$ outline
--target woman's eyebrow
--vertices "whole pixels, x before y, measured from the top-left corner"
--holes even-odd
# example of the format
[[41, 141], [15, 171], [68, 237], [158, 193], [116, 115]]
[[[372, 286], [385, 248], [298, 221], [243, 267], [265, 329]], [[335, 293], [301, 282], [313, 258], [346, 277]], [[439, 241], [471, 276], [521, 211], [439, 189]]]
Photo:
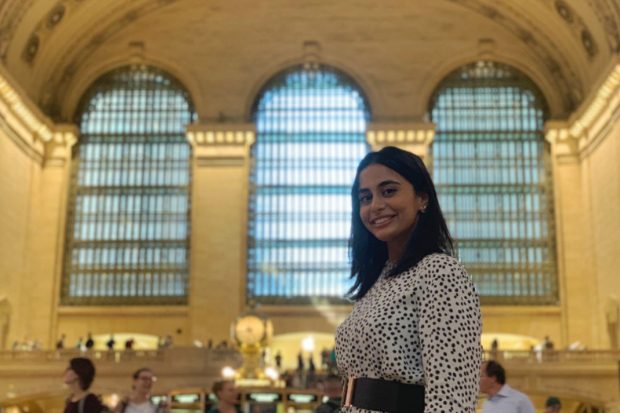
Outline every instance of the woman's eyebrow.
[[[393, 180], [386, 180], [381, 182], [376, 186], [379, 187], [383, 187], [389, 185], [393, 185], [393, 184], [397, 185], [401, 185], [401, 183], [397, 181]], [[358, 193], [362, 194], [360, 193], [370, 192], [370, 189], [366, 188], [360, 188], [358, 192]]]
[[393, 180], [386, 180], [379, 183], [379, 185], [377, 186], [381, 187], [392, 184], [400, 185], [401, 183], [397, 181]]

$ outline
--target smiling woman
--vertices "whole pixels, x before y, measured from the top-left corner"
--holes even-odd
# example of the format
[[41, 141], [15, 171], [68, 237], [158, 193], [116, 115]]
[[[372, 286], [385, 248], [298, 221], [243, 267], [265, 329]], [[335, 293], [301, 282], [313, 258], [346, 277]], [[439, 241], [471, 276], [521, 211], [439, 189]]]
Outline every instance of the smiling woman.
[[388, 147], [369, 154], [359, 164], [352, 191], [353, 210], [351, 248], [352, 274], [356, 282], [349, 293], [356, 302], [353, 311], [338, 329], [336, 340], [338, 369], [348, 378], [343, 412], [373, 411], [392, 412], [407, 411], [417, 413], [443, 411], [474, 412], [478, 393], [478, 379], [481, 354], [480, 340], [481, 330], [479, 300], [470, 276], [453, 256], [452, 241], [441, 211], [432, 180], [422, 161], [418, 156], [394, 147]]
[[394, 263], [402, 254], [405, 246], [418, 220], [418, 214], [427, 212], [428, 195], [424, 193], [417, 194], [412, 185], [408, 183], [406, 179], [388, 167], [378, 164], [372, 164], [362, 171], [360, 175], [360, 187], [359, 191], [360, 217], [367, 230], [379, 240], [385, 242], [388, 248], [389, 260]]

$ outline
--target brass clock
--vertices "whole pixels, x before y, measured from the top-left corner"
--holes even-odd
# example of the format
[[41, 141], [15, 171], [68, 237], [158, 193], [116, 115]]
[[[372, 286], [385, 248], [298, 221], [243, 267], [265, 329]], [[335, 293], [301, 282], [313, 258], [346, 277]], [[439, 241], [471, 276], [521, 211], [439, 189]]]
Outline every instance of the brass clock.
[[239, 346], [240, 347], [263, 347], [269, 344], [273, 332], [273, 328], [270, 320], [265, 317], [253, 312], [240, 315], [233, 324], [233, 337]]

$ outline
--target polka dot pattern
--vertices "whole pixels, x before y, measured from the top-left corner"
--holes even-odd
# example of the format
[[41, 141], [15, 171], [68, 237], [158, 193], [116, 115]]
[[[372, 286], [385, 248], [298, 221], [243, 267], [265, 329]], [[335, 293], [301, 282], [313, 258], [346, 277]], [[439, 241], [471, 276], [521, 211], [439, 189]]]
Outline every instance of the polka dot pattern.
[[[364, 297], [355, 303], [352, 313], [338, 328], [336, 338], [336, 351], [338, 367], [343, 376], [378, 378], [425, 386], [425, 413], [474, 413], [479, 390], [479, 368], [481, 360], [481, 320], [479, 298], [470, 276], [456, 259], [444, 254], [428, 255], [414, 267], [394, 277], [386, 277], [390, 268], [387, 264], [380, 277]], [[365, 410], [353, 407], [342, 409], [346, 412], [365, 412]]]

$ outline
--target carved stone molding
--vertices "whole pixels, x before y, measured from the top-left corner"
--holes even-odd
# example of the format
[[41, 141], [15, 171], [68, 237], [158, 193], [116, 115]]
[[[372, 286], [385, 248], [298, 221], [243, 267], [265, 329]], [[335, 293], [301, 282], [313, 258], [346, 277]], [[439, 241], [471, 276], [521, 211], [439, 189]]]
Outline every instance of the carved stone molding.
[[38, 52], [52, 32], [64, 19], [66, 15], [70, 14], [84, 2], [81, 0], [61, 0], [56, 3], [36, 25], [24, 47], [21, 55], [23, 60], [30, 65], [34, 64]]
[[584, 51], [591, 61], [598, 53], [598, 47], [596, 42], [593, 38], [590, 30], [581, 17], [570, 5], [566, 0], [547, 0], [546, 2], [549, 8], [555, 11], [565, 22], [578, 42], [582, 44]]
[[367, 139], [373, 150], [378, 150], [386, 146], [396, 146], [416, 154], [426, 160], [429, 153], [429, 149], [434, 137], [435, 131], [435, 125], [427, 122], [421, 122], [417, 123], [369, 123], [366, 135]]
[[587, 106], [578, 112], [567, 122], [548, 122], [546, 139], [557, 146], [558, 155], [563, 156], [569, 155], [583, 157], [587, 155], [598, 146], [620, 120], [620, 60], [607, 76], [607, 78]]
[[6, 60], [7, 54], [16, 29], [18, 27], [27, 11], [29, 10], [34, 1], [35, 0], [15, 0], [13, 1], [7, 1], [0, 5], [0, 57], [4, 63]]
[[[517, 6], [513, 7], [506, 2], [490, 5], [482, 0], [448, 0], [454, 3], [462, 5], [494, 21], [513, 34], [528, 46], [539, 57], [560, 90], [564, 106], [564, 111], [567, 115], [571, 113], [577, 108], [584, 98], [584, 88], [581, 80], [571, 68], [570, 62], [560, 53], [560, 49], [547, 34], [542, 31], [539, 26], [530, 21]], [[499, 8], [506, 9], [509, 13], [505, 12]]]
[[566, 122], [558, 122], [550, 121], [545, 124], [545, 138], [552, 146], [552, 153], [559, 163], [578, 163], [579, 147], [578, 140], [570, 135], [569, 126]]
[[42, 165], [49, 165], [63, 163], [70, 154], [69, 148], [76, 142], [78, 133], [75, 125], [62, 125], [54, 124], [50, 119], [46, 117], [27, 99], [23, 93], [16, 88], [8, 74], [2, 69], [0, 73], [0, 116], [1, 122], [0, 127], [8, 137], [12, 139], [26, 154]]
[[243, 165], [249, 157], [249, 149], [255, 140], [255, 124], [227, 123], [214, 123], [212, 124], [193, 124], [188, 126], [187, 131], [187, 138], [193, 148], [194, 159], [196, 160], [196, 166], [236, 166]]
[[601, 25], [605, 32], [606, 38], [610, 52], [615, 53], [620, 52], [620, 4], [615, 0], [588, 0], [588, 3], [593, 10]]
[[60, 119], [60, 103], [64, 97], [64, 93], [67, 84], [71, 82], [81, 63], [86, 61], [88, 56], [95, 52], [98, 48], [117, 33], [139, 19], [174, 2], [176, 0], [161, 0], [155, 1], [143, 2], [110, 21], [97, 27], [103, 28], [76, 38], [74, 45], [66, 48], [66, 53], [58, 62], [54, 70], [50, 71], [51, 75], [47, 82], [50, 86], [46, 92], [48, 96], [55, 96], [54, 100], [40, 102], [43, 109], [46, 113], [55, 118]]
[[77, 142], [77, 138], [79, 134], [77, 126], [72, 124], [58, 124], [54, 127], [52, 139], [46, 142], [44, 148], [45, 148], [44, 167], [57, 166], [63, 166], [71, 156], [71, 147]]

